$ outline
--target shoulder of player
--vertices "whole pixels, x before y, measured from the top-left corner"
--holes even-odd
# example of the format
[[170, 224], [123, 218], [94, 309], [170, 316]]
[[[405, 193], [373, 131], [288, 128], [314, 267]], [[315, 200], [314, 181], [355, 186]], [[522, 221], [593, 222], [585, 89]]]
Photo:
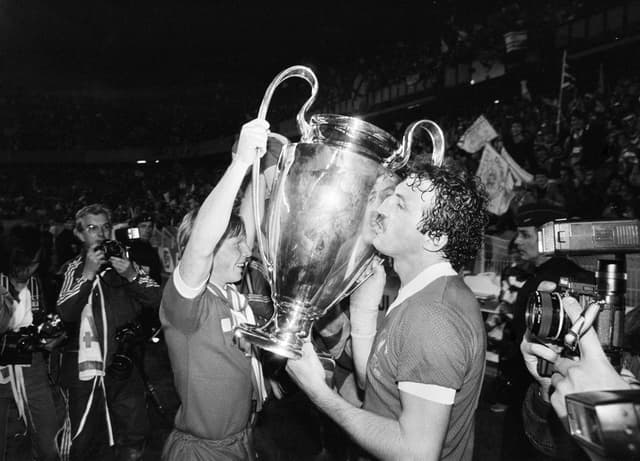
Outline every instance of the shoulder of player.
[[470, 317], [478, 317], [481, 321], [480, 307], [477, 300], [471, 291], [459, 277], [452, 276], [450, 277], [443, 277], [409, 298], [405, 302], [405, 306], [402, 313], [402, 317], [412, 319], [409, 321], [420, 321], [417, 319], [433, 320], [438, 317], [438, 322], [450, 322], [458, 328], [463, 324], [473, 323]]

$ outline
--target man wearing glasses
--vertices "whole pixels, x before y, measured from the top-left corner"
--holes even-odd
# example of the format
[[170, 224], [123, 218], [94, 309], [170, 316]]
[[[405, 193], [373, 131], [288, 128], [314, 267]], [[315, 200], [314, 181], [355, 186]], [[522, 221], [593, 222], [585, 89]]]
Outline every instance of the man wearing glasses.
[[69, 393], [68, 412], [72, 430], [66, 434], [66, 446], [71, 439], [71, 460], [93, 459], [106, 444], [116, 445], [117, 460], [141, 460], [149, 425], [145, 402], [145, 388], [139, 372], [123, 343], [138, 340], [129, 332], [138, 330], [131, 328], [144, 307], [157, 309], [161, 296], [161, 288], [145, 271], [129, 260], [126, 253], [113, 254], [111, 246], [106, 250], [105, 242], [111, 238], [111, 215], [108, 208], [95, 203], [76, 212], [74, 233], [83, 244], [83, 253], [63, 266], [64, 279], [57, 303], [57, 309], [67, 328], [70, 340], [63, 355], [60, 380]]

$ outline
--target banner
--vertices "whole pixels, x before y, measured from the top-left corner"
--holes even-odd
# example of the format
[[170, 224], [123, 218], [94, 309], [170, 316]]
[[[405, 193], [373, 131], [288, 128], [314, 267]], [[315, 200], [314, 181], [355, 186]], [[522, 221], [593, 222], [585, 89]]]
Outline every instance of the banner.
[[509, 154], [503, 146], [501, 152], [502, 158], [507, 162], [510, 168], [511, 173], [513, 176], [515, 186], [519, 186], [523, 183], [532, 183], [534, 179], [534, 176], [521, 167]]
[[488, 211], [496, 215], [503, 215], [508, 209], [510, 203], [514, 196], [514, 182], [510, 170], [510, 166], [490, 144], [486, 144], [484, 148], [481, 160], [478, 168], [477, 175], [481, 180], [485, 187], [488, 197]]
[[462, 149], [470, 153], [474, 153], [480, 150], [484, 145], [498, 136], [498, 134], [488, 120], [481, 114], [468, 129], [467, 129], [458, 142], [458, 146]]

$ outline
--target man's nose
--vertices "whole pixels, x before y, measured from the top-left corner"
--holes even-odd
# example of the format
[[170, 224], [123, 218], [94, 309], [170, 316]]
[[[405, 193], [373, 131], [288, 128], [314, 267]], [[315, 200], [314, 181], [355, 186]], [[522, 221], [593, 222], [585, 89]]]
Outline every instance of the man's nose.
[[386, 217], [388, 213], [388, 209], [390, 204], [391, 198], [389, 197], [383, 201], [377, 209], [376, 212], [378, 215], [382, 217]]

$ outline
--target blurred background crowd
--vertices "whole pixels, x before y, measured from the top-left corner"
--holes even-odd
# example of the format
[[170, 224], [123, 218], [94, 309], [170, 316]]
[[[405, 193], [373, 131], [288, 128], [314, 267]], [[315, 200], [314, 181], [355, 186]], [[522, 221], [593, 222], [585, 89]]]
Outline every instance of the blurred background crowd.
[[[42, 277], [56, 288], [61, 265], [81, 249], [72, 232], [76, 210], [97, 201], [112, 209], [114, 224], [153, 223], [152, 245], [162, 250], [185, 214], [198, 206], [218, 181], [231, 158], [231, 149], [240, 126], [255, 116], [269, 81], [280, 71], [293, 64], [309, 65], [319, 77], [319, 96], [307, 115], [329, 113], [358, 116], [402, 139], [405, 128], [416, 119], [432, 119], [442, 127], [446, 140], [445, 162], [451, 167], [477, 173], [484, 151], [468, 152], [459, 141], [480, 115], [490, 122], [498, 136], [489, 142], [496, 152], [506, 151], [530, 179], [515, 184], [505, 212], [491, 215], [485, 244], [474, 272], [494, 271], [500, 285], [500, 271], [519, 261], [513, 244], [519, 208], [531, 204], [546, 204], [570, 217], [590, 219], [639, 219], [640, 213], [640, 67], [636, 58], [640, 29], [640, 0], [600, 2], [593, 0], [478, 0], [471, 9], [468, 2], [431, 0], [427, 16], [420, 7], [389, 5], [364, 10], [355, 3], [302, 12], [268, 4], [251, 10], [219, 4], [213, 20], [205, 1], [187, 7], [100, 1], [66, 33], [65, 13], [44, 0], [28, 11], [17, 1], [7, 1], [0, 8], [0, 61], [6, 64], [0, 74], [0, 234], [19, 223], [35, 223], [40, 229], [45, 252]], [[308, 94], [306, 83], [290, 80], [280, 85], [267, 114], [272, 130], [298, 141], [295, 116]], [[639, 260], [629, 261], [628, 301], [640, 300]], [[233, 28], [254, 27], [264, 38], [263, 49]], [[429, 162], [430, 144], [419, 141], [411, 161]], [[492, 459], [489, 447], [480, 447], [478, 459]], [[174, 266], [164, 261], [164, 279]]]

